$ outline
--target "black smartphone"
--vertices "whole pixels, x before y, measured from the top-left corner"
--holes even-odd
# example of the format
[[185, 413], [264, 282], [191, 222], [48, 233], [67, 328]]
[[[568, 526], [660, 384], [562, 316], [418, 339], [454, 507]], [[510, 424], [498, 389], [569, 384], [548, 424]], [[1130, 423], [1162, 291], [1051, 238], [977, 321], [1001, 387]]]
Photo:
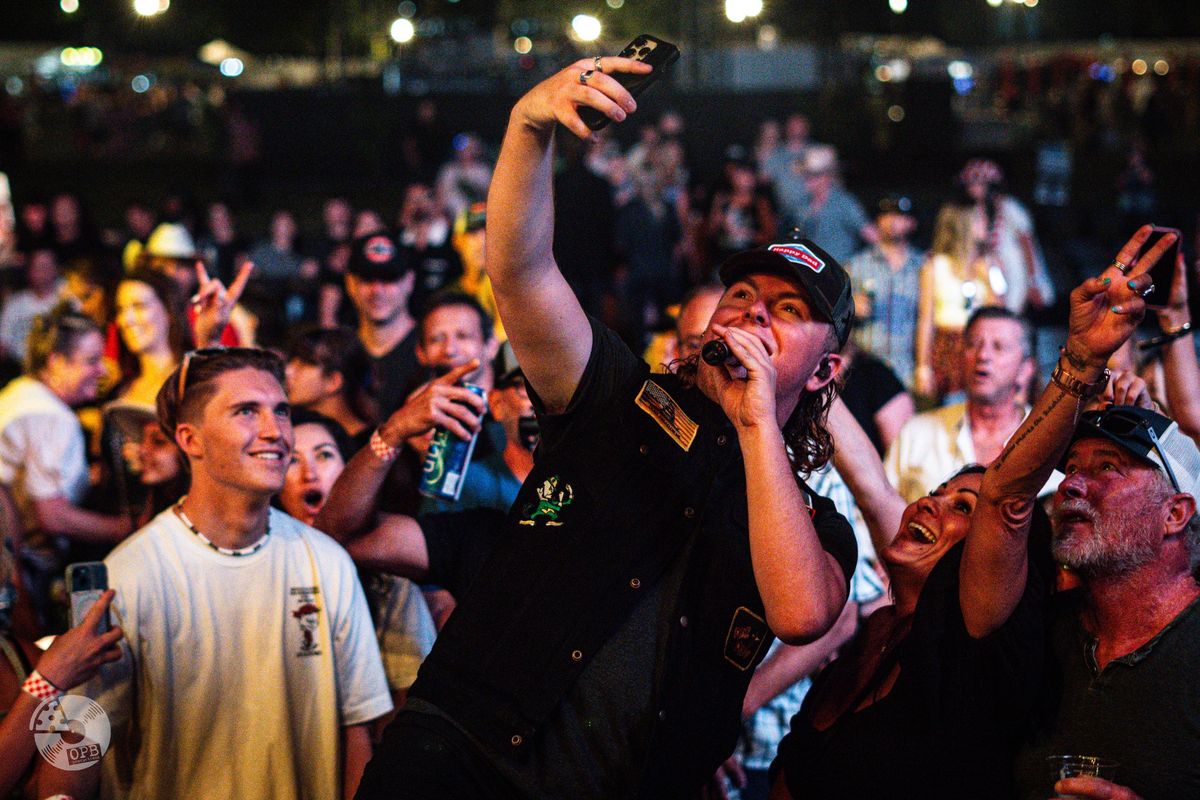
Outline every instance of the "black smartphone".
[[[79, 625], [92, 607], [108, 587], [106, 565], [102, 562], [80, 562], [66, 566], [66, 581], [71, 603], [71, 627]], [[101, 632], [109, 630], [108, 614], [102, 618], [99, 628]]]
[[[637, 37], [617, 55], [649, 63], [654, 69], [649, 74], [637, 75], [626, 73], [613, 73], [612, 77], [622, 85], [636, 98], [647, 88], [662, 76], [664, 69], [677, 61], [680, 54], [678, 47], [673, 44], [648, 34], [642, 34]], [[579, 110], [581, 118], [588, 127], [595, 131], [604, 128], [612, 119], [594, 108], [584, 107]]]
[[1164, 308], [1168, 303], [1175, 267], [1180, 248], [1181, 234], [1178, 229], [1162, 227], [1154, 227], [1149, 237], [1139, 250], [1137, 260], [1141, 259], [1163, 236], [1174, 233], [1176, 237], [1175, 241], [1159, 259], [1150, 272], [1153, 289], [1145, 298], [1146, 305], [1151, 308]]

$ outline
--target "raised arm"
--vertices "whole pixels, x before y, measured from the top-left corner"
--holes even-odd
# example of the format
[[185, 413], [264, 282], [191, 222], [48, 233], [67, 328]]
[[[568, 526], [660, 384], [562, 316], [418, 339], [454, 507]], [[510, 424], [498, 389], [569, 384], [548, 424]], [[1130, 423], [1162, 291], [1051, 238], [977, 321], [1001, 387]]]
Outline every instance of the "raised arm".
[[[1200, 392], [1196, 391], [1200, 384], [1200, 369], [1195, 348], [1195, 333], [1178, 336], [1165, 343], [1163, 349], [1164, 372], [1166, 381], [1166, 399], [1172, 416], [1189, 436], [1200, 442]], [[1185, 261], [1181, 250], [1177, 260], [1168, 306], [1158, 313], [1159, 324], [1165, 333], [1181, 331], [1185, 324], [1198, 325], [1200, 320], [1190, 320], [1188, 289]], [[1192, 268], [1200, 271], [1200, 260]]]
[[850, 489], [867, 525], [876, 553], [882, 553], [897, 534], [906, 504], [889, 481], [882, 462], [870, 439], [839, 396], [831, 406], [828, 418], [828, 429], [834, 436], [835, 448], [833, 463], [839, 474]]
[[936, 393], [936, 383], [933, 368], [933, 353], [935, 297], [932, 256], [926, 259], [919, 272], [918, 315], [915, 338], [915, 366], [913, 380], [913, 385], [916, 392], [925, 397], [934, 397]]
[[1036, 497], [1064, 453], [1086, 402], [1080, 391], [1065, 385], [1071, 377], [1087, 385], [1101, 379], [1110, 356], [1128, 339], [1144, 316], [1145, 306], [1141, 293], [1151, 285], [1148, 271], [1174, 239], [1165, 236], [1144, 258], [1133, 264], [1139, 248], [1152, 232], [1150, 226], [1144, 226], [1128, 241], [1115, 258], [1118, 263], [1134, 265], [1124, 275], [1113, 262], [1097, 277], [1087, 279], [1071, 293], [1068, 339], [1058, 366], [1069, 377], [1062, 383], [1053, 379], [1006, 447], [986, 471], [966, 542], [960, 573], [960, 600], [965, 624], [972, 636], [981, 637], [1000, 627], [1013, 612], [1024, 590], [1028, 572], [1027, 541]]
[[753, 571], [769, 625], [776, 636], [787, 644], [806, 644], [819, 638], [834, 624], [847, 599], [847, 577], [834, 557], [823, 548], [796, 480], [776, 414], [774, 387], [775, 371], [762, 340], [745, 330], [714, 325], [713, 330], [722, 337], [748, 373], [748, 380], [736, 381], [723, 370], [701, 370], [699, 382], [716, 384], [711, 392], [735, 427], [743, 457], [747, 490], [749, 541]]
[[[444, 426], [455, 435], [466, 440], [479, 426], [479, 420], [485, 409], [483, 400], [469, 390], [457, 385], [461, 379], [479, 366], [478, 360], [473, 360], [426, 384], [415, 392], [378, 429], [378, 440], [395, 451], [403, 448], [407, 439], [424, 433], [437, 426]], [[392, 462], [376, 454], [373, 447], [364, 447], [352, 457], [335, 483], [327, 501], [314, 522], [314, 527], [328, 534], [345, 546], [374, 525], [379, 496]]]
[[[633, 97], [607, 73], [615, 72], [648, 73], [651, 67], [630, 59], [607, 57], [600, 60], [603, 71], [593, 71], [593, 60], [581, 60], [537, 85], [519, 100], [512, 111], [488, 195], [486, 270], [490, 277], [499, 312], [523, 372], [550, 412], [563, 411], [575, 392], [591, 350], [591, 328], [580, 305], [553, 258], [554, 211], [552, 185], [553, 133], [559, 122], [573, 134], [585, 139], [592, 134], [577, 114], [580, 106], [596, 108], [618, 123], [637, 107]], [[579, 77], [586, 71], [591, 72], [585, 86]]]

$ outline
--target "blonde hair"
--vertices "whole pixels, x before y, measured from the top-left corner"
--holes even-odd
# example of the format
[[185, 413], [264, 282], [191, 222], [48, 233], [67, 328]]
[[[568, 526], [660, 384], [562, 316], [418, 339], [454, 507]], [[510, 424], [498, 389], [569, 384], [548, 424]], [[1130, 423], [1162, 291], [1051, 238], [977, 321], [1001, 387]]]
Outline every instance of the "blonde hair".
[[972, 208], [951, 204], [947, 204], [939, 210], [934, 230], [931, 252], [944, 255], [950, 259], [958, 270], [964, 272], [973, 261], [975, 244], [972, 232]]

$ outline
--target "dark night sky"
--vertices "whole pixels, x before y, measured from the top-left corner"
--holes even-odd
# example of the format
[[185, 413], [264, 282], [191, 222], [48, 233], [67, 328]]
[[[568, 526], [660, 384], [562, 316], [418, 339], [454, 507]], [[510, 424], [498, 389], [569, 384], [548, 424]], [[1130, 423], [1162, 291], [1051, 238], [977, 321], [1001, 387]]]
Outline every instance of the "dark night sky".
[[[383, 31], [396, 12], [398, 0], [294, 0], [290, 2], [248, 2], [244, 0], [175, 0], [165, 15], [145, 21], [133, 14], [130, 0], [80, 0], [80, 10], [74, 15], [63, 14], [56, 0], [2, 0], [0, 11], [0, 40], [87, 43], [121, 51], [155, 53], [193, 53], [199, 44], [220, 36], [252, 52], [321, 55], [330, 41], [330, 30], [342, 30], [346, 54], [365, 53], [369, 33]], [[994, 24], [1002, 13], [1013, 15], [1037, 14], [1039, 41], [1093, 39], [1103, 35], [1118, 38], [1200, 38], [1200, 3], [1169, 3], [1162, 0], [1041, 0], [1034, 11], [1018, 8], [993, 9], [983, 0], [909, 0], [908, 12], [898, 17], [889, 11], [886, 0], [844, 0], [820, 3], [803, 0], [766, 0], [761, 21], [775, 24], [785, 36], [831, 41], [847, 32], [932, 34], [954, 45], [978, 45], [1030, 40], [1021, 24], [1005, 38]], [[678, 33], [682, 7], [690, 2], [708, 22], [706, 28], [726, 38], [740, 33], [723, 18], [721, 0], [628, 0], [622, 9], [614, 11], [594, 0], [569, 7], [598, 15], [615, 37], [643, 27], [668, 35]], [[469, 0], [419, 0], [417, 16], [472, 20], [486, 29], [519, 13], [557, 24], [568, 16], [560, 0], [508, 0], [503, 4]], [[753, 28], [744, 25], [740, 32], [743, 37]]]

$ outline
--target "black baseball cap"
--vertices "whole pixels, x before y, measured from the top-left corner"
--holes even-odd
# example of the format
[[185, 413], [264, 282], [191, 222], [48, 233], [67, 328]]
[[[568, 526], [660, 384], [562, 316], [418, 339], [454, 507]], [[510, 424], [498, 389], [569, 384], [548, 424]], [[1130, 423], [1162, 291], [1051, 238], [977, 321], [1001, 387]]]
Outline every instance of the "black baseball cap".
[[887, 214], [912, 215], [913, 211], [913, 205], [911, 199], [907, 196], [892, 194], [888, 194], [880, 197], [877, 202], [875, 210], [876, 216], [881, 216]]
[[[1178, 423], [1154, 411], [1130, 405], [1122, 405], [1083, 413], [1070, 444], [1084, 438], [1105, 438], [1165, 473], [1177, 490], [1197, 497], [1200, 490], [1200, 451], [1195, 442], [1180, 429]], [[1066, 460], [1065, 455], [1059, 469], [1065, 468]]]
[[351, 246], [351, 253], [347, 268], [348, 273], [366, 281], [393, 282], [401, 280], [409, 271], [409, 265], [393, 238], [384, 232], [380, 232], [355, 239]]
[[720, 280], [726, 287], [750, 273], [766, 273], [798, 279], [811, 298], [816, 311], [832, 325], [840, 347], [845, 344], [853, 327], [854, 307], [850, 276], [836, 260], [808, 238], [796, 241], [776, 243], [738, 253], [727, 259], [719, 269]]

